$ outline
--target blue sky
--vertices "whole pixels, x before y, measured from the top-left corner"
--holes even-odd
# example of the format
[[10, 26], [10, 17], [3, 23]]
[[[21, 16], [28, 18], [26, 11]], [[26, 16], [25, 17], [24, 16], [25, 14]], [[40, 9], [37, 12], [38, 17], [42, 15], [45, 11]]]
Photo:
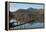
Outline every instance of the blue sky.
[[10, 3], [10, 11], [13, 12], [19, 9], [26, 9], [31, 7], [37, 9], [43, 9], [43, 5], [32, 4], [28, 4], [16, 3]]

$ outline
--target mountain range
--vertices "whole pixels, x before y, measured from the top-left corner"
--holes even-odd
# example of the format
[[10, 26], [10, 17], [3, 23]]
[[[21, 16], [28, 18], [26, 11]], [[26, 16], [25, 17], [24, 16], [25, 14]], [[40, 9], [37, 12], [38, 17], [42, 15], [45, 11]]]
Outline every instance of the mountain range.
[[[25, 16], [24, 17], [27, 15], [30, 14], [33, 17], [32, 19], [39, 20], [39, 21], [42, 21], [44, 16], [43, 16], [44, 15], [44, 9], [34, 9], [34, 8], [28, 8], [28, 9], [18, 9], [17, 11], [14, 12], [11, 12], [9, 11], [10, 12], [10, 16], [9, 17], [10, 19], [15, 18], [15, 19], [20, 17], [21, 18], [21, 16], [19, 16], [19, 15], [24, 14]], [[39, 19], [36, 19], [39, 18]], [[11, 17], [11, 16], [13, 16]], [[17, 15], [18, 15], [18, 16]], [[16, 17], [17, 16], [17, 17]], [[19, 16], [19, 17], [18, 16]], [[26, 19], [27, 19], [27, 18]], [[41, 20], [40, 20], [41, 19]]]

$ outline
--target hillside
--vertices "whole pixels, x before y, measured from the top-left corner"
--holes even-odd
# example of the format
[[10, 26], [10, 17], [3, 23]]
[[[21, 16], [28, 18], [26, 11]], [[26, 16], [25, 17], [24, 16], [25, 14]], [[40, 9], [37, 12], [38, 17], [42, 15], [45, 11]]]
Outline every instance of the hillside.
[[[44, 18], [44, 12], [43, 13], [44, 9], [34, 9], [34, 8], [28, 8], [28, 9], [18, 9], [16, 12], [11, 12], [14, 19], [15, 18], [17, 21], [19, 21], [19, 22], [29, 22], [30, 21], [31, 22], [32, 20], [36, 20], [40, 22], [43, 22], [43, 18]], [[11, 16], [11, 15], [10, 15]], [[14, 16], [13, 15], [14, 15]], [[11, 18], [12, 18], [12, 17]]]

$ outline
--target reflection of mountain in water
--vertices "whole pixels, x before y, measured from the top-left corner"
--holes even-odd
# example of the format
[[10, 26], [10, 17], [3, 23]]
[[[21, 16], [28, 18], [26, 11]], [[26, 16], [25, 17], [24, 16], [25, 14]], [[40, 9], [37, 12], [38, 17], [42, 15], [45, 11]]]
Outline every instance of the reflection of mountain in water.
[[[21, 28], [22, 29], [26, 28], [26, 29], [30, 29], [31, 28], [31, 29], [34, 29], [35, 28], [36, 29], [36, 28], [44, 28], [44, 23], [35, 22], [31, 24], [31, 23], [26, 23], [26, 24], [21, 25], [16, 23], [16, 20], [13, 20], [12, 18], [11, 23], [13, 23], [12, 26], [11, 26], [10, 29], [20, 29]], [[16, 25], [19, 25], [19, 26], [16, 26]], [[13, 22], [14, 22], [14, 23]], [[12, 28], [11, 28], [12, 27]]]

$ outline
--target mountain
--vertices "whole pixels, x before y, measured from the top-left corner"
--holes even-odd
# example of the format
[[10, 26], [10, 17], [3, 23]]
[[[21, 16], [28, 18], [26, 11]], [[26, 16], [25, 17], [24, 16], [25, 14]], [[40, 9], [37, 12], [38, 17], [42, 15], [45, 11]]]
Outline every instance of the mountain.
[[[23, 22], [21, 21], [26, 22], [34, 20], [39, 20], [40, 21], [43, 20], [44, 10], [45, 9], [35, 9], [31, 7], [32, 8], [24, 9], [19, 9], [15, 12], [10, 12], [12, 13], [12, 17], [14, 14], [14, 17], [11, 18], [14, 18], [18, 21]], [[40, 19], [41, 19], [42, 20], [40, 20]]]

